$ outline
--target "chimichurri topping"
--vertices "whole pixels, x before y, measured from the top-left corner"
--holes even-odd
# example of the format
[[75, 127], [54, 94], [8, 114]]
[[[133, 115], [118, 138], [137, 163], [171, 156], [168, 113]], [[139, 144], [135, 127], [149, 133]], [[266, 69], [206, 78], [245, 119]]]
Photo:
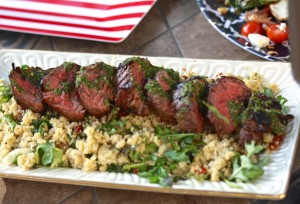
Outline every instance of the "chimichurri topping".
[[263, 94], [254, 94], [250, 99], [248, 106], [242, 115], [242, 121], [243, 123], [250, 119], [262, 125], [270, 127], [271, 131], [277, 135], [284, 134], [285, 125], [281, 122], [282, 110], [280, 105], [276, 98], [269, 97]]
[[73, 68], [75, 64], [76, 63], [70, 62], [64, 62], [62, 65], [65, 70], [66, 68], [66, 71], [71, 71]]
[[160, 85], [157, 81], [154, 80], [149, 82], [145, 85], [145, 89], [152, 94], [156, 94], [162, 97], [171, 97], [171, 95], [163, 90]]
[[30, 81], [30, 82], [36, 86], [40, 86], [40, 82], [43, 77], [47, 74], [46, 71], [39, 68], [31, 68], [27, 65], [22, 65], [20, 69], [21, 73], [21, 77], [23, 77], [25, 79]]
[[[115, 82], [116, 68], [112, 66], [108, 65], [103, 62], [98, 62], [94, 65], [94, 69], [98, 71], [99, 71], [99, 75], [93, 80], [92, 81], [88, 79], [85, 75], [86, 70], [87, 72], [88, 67], [82, 67], [80, 70], [80, 75], [77, 76], [76, 81], [76, 87], [78, 87], [81, 83], [85, 84], [88, 88], [98, 88], [101, 82], [103, 81], [109, 85], [110, 87], [114, 87], [115, 86]], [[105, 73], [101, 73], [101, 70], [104, 70]]]
[[231, 101], [229, 101], [228, 104], [227, 103], [230, 113], [230, 114], [232, 117], [233, 121], [236, 125], [240, 125], [242, 122], [242, 114], [241, 114], [244, 110], [245, 108], [243, 102]]

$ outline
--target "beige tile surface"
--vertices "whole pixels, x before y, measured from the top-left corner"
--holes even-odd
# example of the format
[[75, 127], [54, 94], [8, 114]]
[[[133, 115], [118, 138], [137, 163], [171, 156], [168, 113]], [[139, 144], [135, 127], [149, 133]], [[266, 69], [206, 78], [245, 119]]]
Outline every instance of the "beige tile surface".
[[261, 59], [253, 55], [234, 45], [218, 33], [205, 19], [203, 15], [199, 13], [199, 14], [193, 17], [179, 26], [173, 29], [173, 32], [179, 43], [179, 44], [183, 51], [185, 57], [197, 58], [210, 59], [216, 59], [249, 60], [261, 60]]
[[29, 181], [21, 180], [7, 179], [3, 179], [6, 185], [6, 193], [3, 200], [3, 203], [11, 204], [18, 203], [26, 204], [39, 203], [52, 204], [56, 203], [70, 194], [81, 187], [79, 186], [70, 185], [38, 182]]

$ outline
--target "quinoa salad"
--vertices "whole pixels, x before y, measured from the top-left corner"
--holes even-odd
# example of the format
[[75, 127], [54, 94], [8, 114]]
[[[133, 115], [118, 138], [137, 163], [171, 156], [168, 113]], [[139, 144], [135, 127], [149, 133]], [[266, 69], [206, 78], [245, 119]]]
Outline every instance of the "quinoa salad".
[[[170, 186], [180, 180], [194, 178], [200, 181], [206, 180], [213, 181], [225, 181], [228, 185], [236, 187], [235, 182], [250, 182], [264, 174], [263, 166], [268, 165], [268, 156], [261, 158], [259, 154], [276, 150], [284, 139], [286, 122], [271, 120], [270, 127], [277, 121], [281, 129], [274, 128], [262, 134], [261, 142], [246, 139], [241, 142], [237, 134], [219, 134], [215, 132], [213, 126], [199, 131], [184, 131], [175, 123], [164, 121], [153, 112], [146, 115], [141, 115], [133, 113], [119, 114], [121, 108], [116, 106], [111, 108], [109, 112], [100, 117], [86, 114], [82, 120], [71, 120], [55, 111], [48, 108], [41, 113], [22, 106], [17, 101], [12, 91], [14, 84], [10, 85], [0, 80], [0, 163], [7, 165], [16, 165], [25, 170], [37, 168], [41, 166], [75, 168], [84, 171], [116, 172], [121, 173], [131, 173], [148, 179], [150, 183], [157, 183], [163, 186]], [[215, 79], [206, 78], [209, 84], [215, 83], [222, 77], [234, 77], [243, 82], [251, 91], [249, 106], [254, 102], [257, 109], [260, 98], [255, 99], [255, 94], [262, 94], [280, 105], [280, 114], [287, 115], [288, 111], [284, 104], [288, 100], [279, 95], [280, 91], [276, 84], [267, 84], [259, 73], [251, 73], [245, 78], [224, 73], [220, 73]], [[203, 100], [203, 106], [207, 112], [211, 111], [217, 118], [226, 122], [226, 118], [214, 106]], [[193, 73], [187, 73], [179, 78], [180, 83], [193, 76]], [[245, 109], [240, 115], [246, 118], [250, 117]], [[289, 115], [289, 121], [293, 117]]]

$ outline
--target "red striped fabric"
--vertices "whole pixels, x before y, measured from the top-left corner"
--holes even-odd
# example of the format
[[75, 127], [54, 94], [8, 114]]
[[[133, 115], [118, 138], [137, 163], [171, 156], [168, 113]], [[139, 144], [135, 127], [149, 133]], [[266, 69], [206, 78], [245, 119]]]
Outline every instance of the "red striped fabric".
[[22, 32], [65, 37], [85, 39], [108, 42], [121, 42], [126, 38], [156, 2], [156, 0], [75, 0], [0, 0], [0, 29]]

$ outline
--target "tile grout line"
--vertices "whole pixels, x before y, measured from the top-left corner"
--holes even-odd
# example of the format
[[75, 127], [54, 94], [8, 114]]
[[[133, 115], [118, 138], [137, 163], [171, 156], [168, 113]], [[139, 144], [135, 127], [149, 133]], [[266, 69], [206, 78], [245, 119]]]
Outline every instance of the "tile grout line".
[[33, 50], [41, 38], [41, 35], [39, 35], [33, 44], [30, 48], [32, 50]]
[[161, 7], [160, 7], [158, 3], [158, 7], [157, 5], [160, 14], [163, 20], [165, 25], [166, 25], [167, 29], [170, 33], [172, 38], [175, 43], [176, 46], [179, 52], [181, 57], [184, 57], [184, 53], [179, 43], [171, 29], [171, 28], [166, 18], [166, 17], [162, 11]]
[[56, 46], [54, 42], [52, 37], [50, 36], [48, 36], [49, 41], [51, 46], [51, 48], [54, 52], [56, 50]]
[[62, 204], [70, 198], [79, 192], [86, 187], [84, 186], [79, 187], [77, 190], [76, 190], [71, 193], [62, 199], [55, 203], [59, 204]]
[[93, 200], [95, 204], [100, 204], [99, 198], [97, 192], [96, 193], [96, 188], [93, 188]]
[[[160, 34], [150, 40], [142, 45], [133, 50], [128, 53], [129, 54], [131, 54], [140, 49], [144, 47], [157, 39], [168, 32], [169, 32], [169, 30], [165, 30], [167, 31], [164, 31]], [[181, 22], [174, 25], [175, 26], [170, 27], [170, 31], [171, 30], [179, 26], [189, 20], [194, 17], [200, 13], [200, 9], [199, 11], [193, 14], [185, 19]]]

